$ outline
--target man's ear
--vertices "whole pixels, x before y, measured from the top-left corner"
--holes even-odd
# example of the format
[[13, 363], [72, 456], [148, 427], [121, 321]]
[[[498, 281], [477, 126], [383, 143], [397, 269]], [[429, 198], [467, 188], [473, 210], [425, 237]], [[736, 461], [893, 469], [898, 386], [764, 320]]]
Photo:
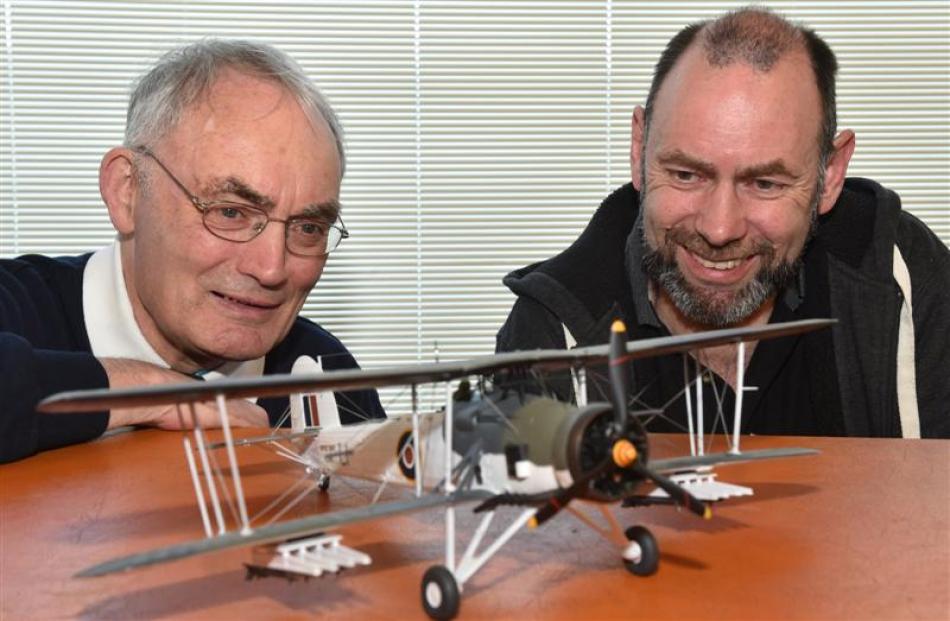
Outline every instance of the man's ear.
[[638, 191], [642, 191], [642, 159], [645, 134], [645, 112], [643, 106], [636, 106], [633, 113], [631, 125], [630, 158], [631, 179], [634, 186]]
[[828, 213], [833, 207], [841, 193], [846, 176], [849, 163], [855, 148], [855, 133], [851, 130], [842, 130], [836, 137], [833, 143], [833, 151], [826, 166], [824, 189], [819, 201], [818, 212], [822, 215]]
[[107, 152], [101, 161], [99, 173], [99, 181], [100, 193], [108, 209], [113, 226], [122, 237], [130, 236], [134, 231], [134, 205], [136, 201], [137, 187], [137, 181], [134, 164], [134, 155], [132, 151], [123, 147], [116, 147]]

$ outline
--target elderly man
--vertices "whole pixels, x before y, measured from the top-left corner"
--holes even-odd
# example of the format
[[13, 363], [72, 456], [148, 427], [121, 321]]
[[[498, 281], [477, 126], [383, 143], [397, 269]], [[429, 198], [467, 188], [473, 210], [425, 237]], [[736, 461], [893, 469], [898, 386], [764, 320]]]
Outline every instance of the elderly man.
[[[577, 242], [556, 257], [511, 273], [504, 282], [519, 297], [497, 339], [498, 350], [544, 348], [604, 342], [611, 319], [622, 316], [637, 338], [816, 317], [835, 317], [840, 321], [833, 330], [760, 343], [746, 355], [745, 385], [758, 387], [744, 396], [743, 432], [770, 434], [949, 437], [950, 429], [950, 251], [916, 218], [901, 210], [898, 195], [867, 179], [845, 179], [855, 142], [853, 131], [836, 132], [834, 53], [813, 31], [791, 24], [768, 10], [749, 8], [685, 28], [670, 41], [658, 62], [646, 106], [633, 114], [631, 156], [632, 182], [607, 197]], [[640, 404], [666, 410], [649, 428], [671, 430], [685, 429], [684, 364], [680, 359], [660, 358], [635, 362], [633, 372]], [[736, 353], [733, 345], [696, 352], [696, 361], [709, 370], [705, 409], [733, 411]]]
[[[328, 256], [347, 235], [340, 216], [339, 192], [344, 169], [342, 130], [333, 110], [299, 67], [287, 56], [268, 46], [242, 42], [209, 40], [169, 52], [140, 80], [130, 98], [124, 146], [109, 150], [100, 166], [100, 190], [119, 238], [115, 244], [88, 256], [57, 258], [27, 256], [0, 262], [0, 430], [0, 462], [17, 459], [39, 451], [95, 438], [110, 428], [131, 424], [175, 428], [182, 424], [174, 407], [126, 410], [67, 416], [37, 415], [35, 404], [49, 393], [67, 389], [128, 386], [288, 372], [299, 356], [321, 357], [325, 368], [356, 367], [356, 362], [333, 335], [297, 314], [321, 274]], [[236, 424], [261, 427], [278, 420], [286, 408], [286, 399], [262, 399], [256, 404], [241, 400], [230, 405]], [[364, 391], [338, 396], [344, 422], [384, 415], [375, 391]], [[213, 425], [217, 414], [210, 407], [197, 411], [204, 424]]]

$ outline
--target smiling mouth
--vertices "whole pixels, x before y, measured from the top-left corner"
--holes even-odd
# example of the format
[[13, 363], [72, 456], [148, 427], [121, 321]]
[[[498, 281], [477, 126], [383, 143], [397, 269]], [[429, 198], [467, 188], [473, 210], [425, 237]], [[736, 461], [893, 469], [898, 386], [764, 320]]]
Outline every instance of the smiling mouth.
[[707, 268], [720, 271], [725, 271], [733, 269], [739, 266], [746, 258], [716, 261], [706, 259], [694, 253], [691, 253], [698, 263]]
[[281, 306], [278, 304], [272, 304], [257, 302], [242, 298], [238, 298], [215, 291], [211, 291], [214, 295], [229, 302], [255, 309], [266, 310], [271, 310]]

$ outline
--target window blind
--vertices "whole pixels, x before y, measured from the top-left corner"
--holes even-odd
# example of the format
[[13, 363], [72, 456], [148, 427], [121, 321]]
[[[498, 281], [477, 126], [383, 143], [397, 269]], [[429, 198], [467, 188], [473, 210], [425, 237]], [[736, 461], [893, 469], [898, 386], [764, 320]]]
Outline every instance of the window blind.
[[[606, 193], [629, 179], [629, 131], [632, 108], [645, 100], [654, 63], [667, 40], [684, 24], [742, 6], [738, 2], [526, 1], [251, 2], [205, 1], [170, 2], [1, 0], [3, 24], [0, 65], [0, 255], [85, 253], [109, 242], [114, 235], [96, 186], [99, 160], [108, 148], [121, 142], [129, 84], [166, 48], [204, 36], [249, 38], [274, 44], [297, 59], [333, 102], [346, 128], [349, 163], [342, 194], [345, 218], [354, 235], [336, 252], [302, 312], [337, 334], [367, 367], [487, 354], [514, 298], [500, 283], [507, 271], [555, 254], [573, 241]], [[839, 58], [839, 125], [856, 130], [858, 147], [849, 174], [873, 178], [899, 192], [905, 205], [950, 244], [950, 7], [945, 1], [885, 2], [843, 0], [838, 2], [772, 2], [770, 7], [810, 25], [829, 41]], [[407, 400], [394, 391], [383, 394], [393, 411], [404, 409]]]

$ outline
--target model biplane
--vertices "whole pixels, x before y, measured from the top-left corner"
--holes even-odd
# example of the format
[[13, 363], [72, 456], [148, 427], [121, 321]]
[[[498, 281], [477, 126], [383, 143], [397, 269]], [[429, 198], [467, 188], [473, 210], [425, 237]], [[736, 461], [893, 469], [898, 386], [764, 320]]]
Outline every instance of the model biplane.
[[[221, 416], [224, 442], [208, 443], [200, 426], [194, 429], [194, 447], [186, 436], [185, 449], [206, 538], [108, 561], [80, 572], [78, 576], [97, 576], [232, 547], [271, 543], [248, 566], [251, 575], [317, 575], [371, 562], [367, 555], [342, 545], [340, 535], [326, 535], [326, 531], [351, 523], [439, 507], [445, 508], [445, 563], [429, 567], [422, 579], [422, 604], [429, 617], [448, 620], [458, 613], [463, 585], [524, 526], [540, 526], [565, 508], [617, 546], [625, 567], [634, 574], [649, 575], [658, 569], [659, 551], [652, 533], [638, 524], [622, 530], [609, 506], [672, 504], [708, 519], [710, 502], [752, 491], [717, 481], [710, 467], [722, 463], [804, 455], [816, 451], [792, 448], [739, 451], [745, 342], [799, 334], [831, 325], [832, 320], [806, 320], [627, 342], [623, 323], [615, 322], [607, 345], [561, 350], [511, 352], [462, 361], [414, 365], [387, 369], [314, 372], [295, 368], [294, 374], [116, 390], [82, 391], [58, 394], [40, 403], [39, 410], [51, 413], [177, 403], [189, 414], [188, 404], [215, 400]], [[633, 358], [682, 353], [722, 344], [737, 344], [736, 408], [730, 450], [705, 455], [701, 406], [690, 426], [691, 455], [651, 461], [648, 437], [637, 412], [631, 411], [627, 367]], [[287, 504], [263, 526], [248, 517], [235, 449], [246, 444], [266, 444], [305, 469], [302, 487], [287, 491], [275, 501]], [[288, 508], [315, 488], [326, 489], [331, 474], [403, 483], [415, 489], [415, 496], [281, 521]], [[331, 391], [392, 386], [409, 385], [413, 398], [412, 413], [341, 427]], [[228, 423], [226, 399], [291, 395], [291, 430], [234, 442]], [[521, 391], [498, 379], [514, 372], [531, 375], [571, 372], [582, 388], [587, 368], [607, 363], [609, 399], [587, 403], [584, 390], [577, 391], [576, 403], [563, 402], [542, 391]], [[456, 506], [469, 503], [482, 518], [460, 558], [456, 558]], [[446, 382], [444, 408], [430, 413], [418, 412], [416, 386]], [[482, 546], [498, 508], [517, 507], [516, 516], [486, 545]], [[571, 501], [586, 500], [603, 513], [604, 528]], [[236, 506], [237, 525], [229, 531], [222, 510], [222, 496]], [[223, 471], [208, 454], [225, 450], [230, 481], [226, 486]], [[452, 380], [476, 378], [476, 389], [464, 382], [453, 394]]]

